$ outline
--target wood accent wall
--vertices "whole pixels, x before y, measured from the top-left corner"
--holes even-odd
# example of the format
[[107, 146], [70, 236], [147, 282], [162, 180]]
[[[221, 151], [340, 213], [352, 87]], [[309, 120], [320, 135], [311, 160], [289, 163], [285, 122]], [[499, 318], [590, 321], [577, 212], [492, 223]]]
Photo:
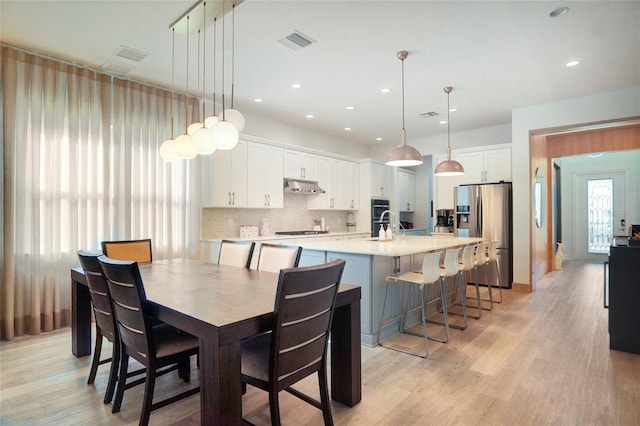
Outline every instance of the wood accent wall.
[[536, 168], [541, 167], [544, 171], [546, 188], [546, 216], [542, 228], [537, 228], [533, 214], [533, 208], [530, 209], [530, 241], [531, 291], [535, 291], [536, 280], [553, 269], [555, 250], [555, 243], [552, 238], [554, 221], [552, 207], [553, 167], [552, 162], [553, 158], [597, 152], [640, 149], [640, 125], [635, 117], [636, 122], [615, 127], [607, 127], [584, 130], [578, 129], [574, 131], [568, 129], [562, 133], [555, 130], [532, 132], [530, 136], [530, 199], [533, 204], [533, 187], [536, 177]]

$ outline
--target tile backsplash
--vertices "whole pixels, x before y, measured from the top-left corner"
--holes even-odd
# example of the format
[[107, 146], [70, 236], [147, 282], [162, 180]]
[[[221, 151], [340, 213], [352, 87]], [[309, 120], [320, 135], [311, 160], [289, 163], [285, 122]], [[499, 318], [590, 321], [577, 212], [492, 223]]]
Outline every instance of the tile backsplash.
[[202, 238], [207, 239], [229, 237], [239, 237], [239, 230], [241, 225], [260, 225], [262, 219], [266, 217], [271, 235], [277, 231], [310, 230], [314, 227], [314, 219], [325, 218], [325, 225], [333, 232], [347, 232], [346, 221], [347, 211], [317, 210], [307, 211], [307, 196], [296, 194], [284, 194], [284, 209], [242, 209], [208, 208], [202, 209]]

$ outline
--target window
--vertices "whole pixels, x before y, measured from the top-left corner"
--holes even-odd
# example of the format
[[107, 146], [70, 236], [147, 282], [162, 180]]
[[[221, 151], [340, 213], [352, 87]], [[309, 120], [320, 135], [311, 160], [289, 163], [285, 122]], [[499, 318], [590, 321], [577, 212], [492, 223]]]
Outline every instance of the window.
[[587, 181], [587, 188], [588, 228], [588, 247], [587, 252], [594, 254], [604, 254], [608, 253], [610, 242], [613, 236], [613, 179], [595, 179]]

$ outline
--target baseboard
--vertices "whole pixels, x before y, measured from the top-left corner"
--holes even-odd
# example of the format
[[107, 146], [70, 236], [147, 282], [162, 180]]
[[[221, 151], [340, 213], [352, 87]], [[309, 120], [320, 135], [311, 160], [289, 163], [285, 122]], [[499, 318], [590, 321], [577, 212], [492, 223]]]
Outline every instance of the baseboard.
[[530, 293], [532, 292], [532, 288], [530, 284], [520, 283], [513, 282], [512, 285], [512, 290], [520, 292]]

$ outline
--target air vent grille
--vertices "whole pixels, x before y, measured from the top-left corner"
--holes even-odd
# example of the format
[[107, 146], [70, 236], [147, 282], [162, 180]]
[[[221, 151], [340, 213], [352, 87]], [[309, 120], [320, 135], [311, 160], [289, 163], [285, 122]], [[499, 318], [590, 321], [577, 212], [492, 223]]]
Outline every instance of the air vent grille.
[[440, 115], [436, 112], [434, 111], [430, 111], [428, 112], [424, 112], [419, 114], [419, 116], [425, 118], [434, 117]]
[[120, 46], [113, 55], [132, 61], [139, 62], [147, 56], [149, 55], [144, 52], [125, 46]]
[[316, 41], [296, 30], [295, 29], [292, 33], [279, 40], [279, 43], [294, 50], [298, 50], [306, 47], [315, 42]]

